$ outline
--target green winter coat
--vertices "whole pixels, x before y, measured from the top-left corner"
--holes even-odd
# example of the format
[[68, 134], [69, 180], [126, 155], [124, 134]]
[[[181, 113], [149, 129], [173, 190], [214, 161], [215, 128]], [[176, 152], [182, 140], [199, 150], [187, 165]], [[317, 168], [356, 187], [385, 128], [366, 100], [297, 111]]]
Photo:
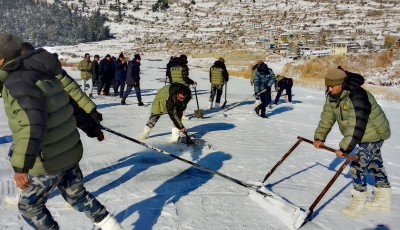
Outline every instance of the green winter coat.
[[388, 139], [391, 133], [389, 123], [384, 112], [372, 94], [362, 88], [361, 86], [365, 80], [359, 74], [347, 73], [348, 75], [343, 85], [343, 91], [340, 95], [336, 97], [328, 95], [321, 115], [321, 119], [315, 132], [314, 139], [315, 140], [325, 141], [328, 134], [335, 123], [337, 121], [340, 131], [344, 137], [339, 144], [340, 149], [345, 153], [349, 153], [355, 148], [357, 144], [368, 142], [374, 142]]
[[211, 66], [209, 73], [211, 85], [223, 85], [229, 80], [229, 76], [228, 72], [224, 63], [220, 61], [216, 61], [212, 67]]
[[86, 80], [88, 80], [92, 78], [92, 62], [86, 59], [80, 61], [78, 66], [78, 70], [82, 71], [81, 72], [80, 77], [81, 75], [81, 79]]
[[96, 110], [96, 104], [82, 91], [80, 87], [74, 79], [69, 76], [65, 70], [62, 71], [62, 74], [55, 76], [59, 79], [63, 85], [64, 89], [71, 97], [73, 99], [77, 102], [78, 106], [83, 109], [86, 113], [90, 114], [95, 108]]
[[[181, 121], [180, 114], [181, 116], [184, 110], [185, 110], [188, 103], [191, 99], [191, 93], [190, 88], [180, 83], [171, 83], [173, 84], [167, 85], [160, 89], [155, 98], [153, 102], [151, 111], [151, 115], [159, 115], [168, 114], [176, 127], [181, 130], [184, 127]], [[176, 99], [176, 95], [178, 91], [182, 90], [182, 89], [186, 91], [187, 96], [185, 102], [180, 102]]]
[[61, 73], [61, 69], [56, 58], [50, 53], [40, 50], [36, 50], [27, 55], [21, 56], [3, 66], [0, 71], [0, 81], [4, 83], [3, 98], [6, 113], [10, 129], [12, 133], [14, 144], [14, 148], [11, 161], [12, 166], [17, 173], [28, 173], [34, 176], [49, 174], [75, 166], [82, 157], [83, 149], [78, 130], [76, 128], [77, 123], [74, 114], [74, 110], [70, 103], [70, 98], [64, 90], [62, 83], [55, 77]]
[[195, 83], [194, 82], [193, 80], [189, 78], [189, 69], [187, 65], [187, 61], [181, 60], [179, 59], [173, 63], [172, 64], [170, 68], [171, 77], [170, 81], [172, 82], [170, 83], [180, 83], [186, 86], [188, 86]]

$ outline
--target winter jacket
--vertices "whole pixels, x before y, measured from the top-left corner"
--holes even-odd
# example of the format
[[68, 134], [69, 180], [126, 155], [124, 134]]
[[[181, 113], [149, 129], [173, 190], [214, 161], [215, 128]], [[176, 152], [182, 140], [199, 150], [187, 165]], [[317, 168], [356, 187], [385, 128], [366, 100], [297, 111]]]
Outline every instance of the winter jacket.
[[271, 90], [271, 86], [275, 83], [275, 75], [273, 71], [264, 63], [263, 63], [258, 67], [257, 72], [254, 81], [254, 91], [256, 94], [264, 90], [265, 90], [268, 92], [272, 91]]
[[276, 85], [276, 91], [277, 89], [278, 88], [283, 90], [284, 89], [286, 89], [291, 88], [293, 85], [293, 79], [291, 78], [285, 77], [281, 75], [277, 75], [276, 78], [276, 82], [275, 87]]
[[339, 146], [342, 152], [349, 153], [355, 148], [357, 144], [369, 142], [374, 142], [388, 139], [391, 133], [389, 123], [384, 112], [372, 94], [361, 87], [364, 82], [364, 78], [360, 75], [346, 71], [347, 76], [343, 84], [343, 90], [341, 94], [336, 96], [328, 94], [321, 115], [321, 119], [315, 132], [314, 139], [316, 140], [325, 141], [327, 136], [335, 122], [338, 122], [338, 124], [340, 131], [344, 137], [340, 142]]
[[97, 61], [93, 61], [92, 64], [92, 79], [95, 81], [99, 81], [99, 63]]
[[99, 76], [101, 81], [109, 80], [113, 80], [115, 75], [115, 65], [113, 60], [111, 58], [109, 62], [105, 57], [104, 59], [100, 61], [99, 68]]
[[[180, 83], [171, 83], [173, 84], [167, 85], [160, 89], [155, 98], [152, 106], [151, 115], [157, 115], [168, 114], [170, 118], [178, 129], [182, 129], [184, 127], [179, 116], [185, 110], [188, 103], [191, 99], [191, 92], [190, 88]], [[178, 101], [176, 97], [177, 92], [181, 90], [181, 89], [185, 90], [187, 95], [186, 100], [183, 102]]]
[[79, 62], [78, 69], [79, 70], [81, 71], [80, 75], [82, 80], [88, 80], [92, 78], [92, 62], [86, 59], [83, 59], [83, 60]]
[[171, 57], [171, 58], [167, 64], [166, 69], [166, 75], [168, 78], [170, 82], [171, 83], [172, 83], [171, 80], [171, 67], [177, 63], [175, 62], [179, 62], [180, 60], [180, 58], [178, 57]]
[[187, 86], [188, 86], [194, 83], [194, 81], [193, 80], [189, 78], [189, 69], [187, 65], [187, 61], [181, 60], [183, 59], [179, 59], [172, 63], [170, 68], [171, 74], [170, 82], [173, 83], [175, 82], [183, 84]]
[[[19, 57], [3, 66], [0, 71], [0, 81], [4, 83], [4, 100], [5, 110], [14, 141], [14, 148], [11, 161], [12, 166], [17, 173], [28, 173], [34, 176], [49, 174], [75, 166], [81, 158], [83, 150], [77, 125], [82, 125], [83, 130], [91, 136], [95, 136], [101, 134], [100, 126], [93, 121], [90, 116], [76, 105], [72, 105], [70, 101], [74, 102], [65, 91], [64, 87], [58, 78], [54, 77], [61, 74], [62, 70], [57, 59], [50, 52], [40, 49]], [[97, 130], [92, 129], [95, 126]]]
[[252, 70], [250, 77], [250, 83], [253, 87], [254, 84], [254, 80], [257, 72], [257, 70], [260, 64], [256, 63], [258, 64], [253, 65]]
[[90, 114], [92, 112], [96, 109], [96, 104], [82, 91], [80, 87], [77, 83], [73, 78], [69, 76], [65, 70], [62, 70], [62, 73], [56, 76], [61, 82], [65, 90], [73, 100], [75, 100], [80, 108], [82, 108], [85, 112]]
[[140, 81], [140, 63], [138, 62], [134, 59], [135, 60], [130, 61], [128, 65], [128, 69], [127, 73], [126, 84], [131, 86], [138, 85]]
[[115, 80], [120, 81], [126, 81], [127, 73], [128, 64], [126, 62], [122, 63], [122, 62], [119, 58], [115, 63]]
[[209, 73], [210, 81], [212, 85], [224, 85], [229, 79], [229, 74], [224, 63], [220, 61], [216, 61], [212, 67], [210, 69]]

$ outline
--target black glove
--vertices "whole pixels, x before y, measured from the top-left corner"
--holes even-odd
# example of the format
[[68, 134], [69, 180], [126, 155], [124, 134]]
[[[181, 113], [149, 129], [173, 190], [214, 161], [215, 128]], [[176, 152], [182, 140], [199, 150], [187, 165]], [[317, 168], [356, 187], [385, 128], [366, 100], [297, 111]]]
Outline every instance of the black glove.
[[102, 131], [99, 136], [98, 135], [97, 140], [101, 142], [102, 141], [104, 140], [104, 135]]
[[91, 117], [98, 123], [100, 123], [103, 119], [102, 114], [100, 113], [95, 109], [93, 109], [90, 113]]

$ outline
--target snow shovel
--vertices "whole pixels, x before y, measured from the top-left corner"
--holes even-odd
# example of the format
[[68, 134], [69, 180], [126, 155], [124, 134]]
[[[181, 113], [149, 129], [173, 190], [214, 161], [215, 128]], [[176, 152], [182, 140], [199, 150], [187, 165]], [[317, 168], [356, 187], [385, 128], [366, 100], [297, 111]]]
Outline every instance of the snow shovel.
[[225, 81], [225, 100], [221, 108], [222, 109], [224, 109], [225, 105], [226, 107], [227, 101], [227, 84]]
[[199, 109], [199, 105], [198, 100], [196, 87], [194, 86], [193, 86], [195, 94], [196, 101], [197, 105], [197, 110], [194, 111], [195, 116], [198, 118], [203, 118], [204, 114], [204, 110], [203, 109]]

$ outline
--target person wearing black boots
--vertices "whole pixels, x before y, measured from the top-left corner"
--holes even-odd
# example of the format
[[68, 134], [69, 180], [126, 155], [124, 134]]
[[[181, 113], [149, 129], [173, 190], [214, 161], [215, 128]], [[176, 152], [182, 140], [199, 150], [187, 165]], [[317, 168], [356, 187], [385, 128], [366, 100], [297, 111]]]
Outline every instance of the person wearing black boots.
[[258, 115], [259, 110], [261, 112], [260, 117], [265, 118], [267, 118], [266, 113], [266, 108], [271, 102], [271, 87], [275, 82], [275, 75], [272, 69], [268, 68], [267, 64], [263, 63], [258, 67], [257, 72], [254, 81], [254, 88], [255, 94], [259, 97], [261, 101], [261, 105], [256, 107], [256, 109], [255, 109]]
[[135, 54], [133, 60], [129, 62], [128, 67], [127, 73], [126, 80], [127, 89], [126, 90], [121, 101], [121, 104], [124, 105], [126, 104], [126, 99], [130, 93], [133, 87], [135, 89], [138, 102], [138, 106], [143, 106], [144, 104], [142, 101], [140, 87], [140, 70], [141, 58], [139, 54]]

